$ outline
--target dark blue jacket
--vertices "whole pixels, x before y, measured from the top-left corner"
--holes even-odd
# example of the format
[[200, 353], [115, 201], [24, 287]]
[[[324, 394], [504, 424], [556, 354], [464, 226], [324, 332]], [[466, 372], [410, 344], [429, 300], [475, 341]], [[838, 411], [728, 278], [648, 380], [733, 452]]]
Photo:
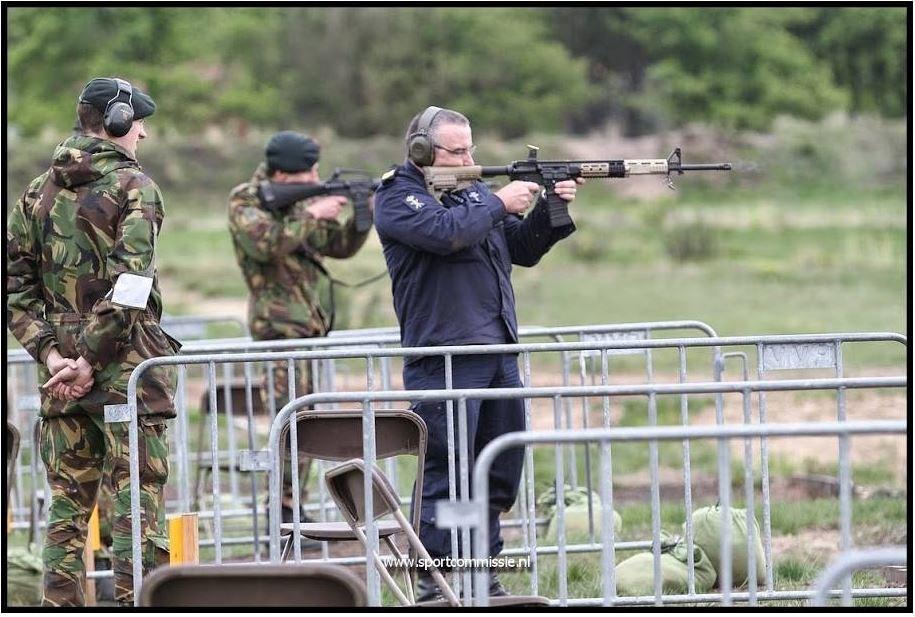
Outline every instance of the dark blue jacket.
[[375, 195], [374, 218], [392, 281], [394, 304], [404, 346], [423, 346], [517, 342], [517, 322], [514, 296], [510, 279], [512, 264], [534, 266], [556, 241], [574, 232], [574, 224], [554, 229], [550, 227], [545, 201], [541, 200], [525, 218], [507, 213], [501, 201], [481, 181], [462, 191], [444, 194], [440, 203], [427, 191], [421, 170], [407, 161], [387, 178]]

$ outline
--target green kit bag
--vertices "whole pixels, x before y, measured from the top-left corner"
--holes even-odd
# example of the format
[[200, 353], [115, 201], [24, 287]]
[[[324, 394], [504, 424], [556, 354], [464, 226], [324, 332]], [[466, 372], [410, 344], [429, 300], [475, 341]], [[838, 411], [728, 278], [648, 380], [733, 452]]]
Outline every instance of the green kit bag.
[[[632, 556], [617, 565], [615, 571], [616, 576], [617, 596], [654, 596], [654, 560], [652, 552], [643, 552]], [[680, 540], [675, 545], [662, 548], [660, 559], [662, 586], [662, 594], [684, 594], [688, 592], [688, 553], [685, 541]], [[699, 593], [707, 593], [713, 586], [717, 575], [712, 563], [700, 547], [694, 544], [694, 558], [695, 591]], [[667, 536], [662, 534], [662, 544]]]
[[43, 590], [42, 576], [43, 572], [43, 563], [40, 555], [31, 552], [24, 548], [11, 548], [7, 550], [6, 563], [7, 581], [6, 598], [9, 606], [40, 606]]
[[[564, 492], [565, 504], [565, 532], [567, 540], [571, 538], [586, 538], [589, 530], [588, 515], [588, 492], [586, 488], [580, 487], [574, 489], [567, 485]], [[553, 544], [557, 543], [558, 525], [555, 489], [551, 487], [540, 496], [537, 501], [538, 508], [549, 518], [549, 522], [545, 539], [546, 543]], [[602, 505], [598, 494], [591, 491], [591, 500], [593, 511], [594, 531], [595, 539], [599, 541], [601, 530]], [[613, 511], [613, 526], [615, 537], [619, 538], [622, 527], [622, 518], [617, 512]]]
[[[692, 515], [693, 536], [694, 544], [700, 547], [708, 556], [717, 572], [721, 572], [720, 555], [720, 546], [722, 515], [720, 507], [716, 505], [695, 510]], [[748, 579], [748, 556], [747, 543], [749, 531], [747, 510], [739, 508], [730, 508], [732, 556], [732, 584], [737, 587], [746, 586]], [[754, 554], [758, 585], [765, 581], [765, 559], [758, 524], [753, 516], [753, 529], [752, 550]]]

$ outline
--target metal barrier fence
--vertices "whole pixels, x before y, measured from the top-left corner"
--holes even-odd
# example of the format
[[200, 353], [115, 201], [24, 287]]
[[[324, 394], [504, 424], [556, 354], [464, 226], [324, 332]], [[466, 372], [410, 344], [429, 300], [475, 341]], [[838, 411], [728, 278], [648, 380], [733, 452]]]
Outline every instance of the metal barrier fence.
[[194, 315], [180, 316], [167, 314], [162, 316], [160, 324], [170, 335], [182, 341], [188, 340], [207, 339], [207, 326], [218, 323], [230, 323], [239, 328], [243, 337], [250, 337], [250, 332], [246, 320], [236, 316], [226, 316], [210, 315], [204, 316]]
[[[657, 331], [696, 329], [702, 332], [714, 332], [708, 325], [694, 321], [576, 326], [551, 328], [533, 327], [522, 328], [521, 335], [526, 337], [545, 336], [556, 338], [573, 335], [585, 337], [621, 338], [628, 341], [638, 336], [639, 341]], [[337, 339], [308, 339], [301, 341], [270, 341], [243, 344], [245, 349], [291, 346], [295, 344], [308, 343], [314, 347], [333, 347], [334, 351], [308, 357], [296, 356], [295, 352], [282, 355], [265, 356], [257, 359], [290, 361], [290, 392], [295, 392], [295, 360], [304, 358], [320, 368], [320, 363], [324, 362], [329, 371], [314, 370], [326, 380], [319, 384], [318, 390], [334, 390], [332, 363], [345, 357], [362, 357], [362, 353], [342, 352], [356, 344], [352, 337], [342, 341]], [[214, 354], [206, 357], [224, 364], [224, 369], [237, 361], [245, 361], [245, 407], [249, 421], [248, 427], [249, 449], [252, 438], [250, 417], [252, 409], [251, 379], [249, 365], [254, 356], [246, 355], [242, 357], [227, 355], [224, 346], [207, 345], [207, 349], [215, 349]], [[188, 461], [180, 458], [187, 450], [187, 429], [184, 397], [179, 395], [177, 402], [179, 416], [177, 430], [179, 460], [176, 465], [179, 478], [185, 478], [189, 468]], [[388, 361], [399, 353], [381, 353], [376, 346], [372, 354], [380, 360], [382, 389], [391, 389], [391, 371]], [[191, 362], [189, 357], [183, 356], [179, 359], [172, 358], [166, 363], [179, 365], [179, 394], [183, 393], [184, 373], [187, 364], [201, 364], [202, 355]], [[229, 461], [236, 461], [236, 452], [243, 457], [247, 465], [251, 460], [251, 450], [236, 450], [233, 441], [233, 431], [228, 431]], [[187, 483], [179, 481], [179, 503], [186, 509], [188, 489]], [[570, 358], [569, 354], [561, 353], [563, 379], [568, 380]], [[234, 465], [229, 465], [230, 487], [236, 486]], [[231, 416], [231, 398], [226, 395], [226, 413]], [[369, 337], [376, 344], [392, 340], [388, 337], [375, 338]], [[211, 442], [218, 437], [215, 427], [211, 426]], [[245, 515], [243, 508], [230, 512], [230, 515]], [[486, 353], [484, 348], [477, 346], [472, 349], [478, 353]], [[256, 532], [254, 538], [248, 537], [245, 541], [258, 543]], [[267, 362], [268, 378], [272, 369], [272, 363]], [[214, 499], [221, 495], [221, 490], [214, 490]], [[212, 402], [217, 398], [213, 394], [210, 398], [212, 419]], [[323, 502], [319, 505], [322, 513], [327, 505]], [[357, 344], [361, 349], [365, 341], [361, 340]], [[220, 460], [220, 452], [215, 452], [216, 460]], [[210, 375], [210, 390], [212, 390], [212, 379]], [[138, 369], [139, 374], [146, 369]]]
[[[718, 339], [686, 339], [603, 342], [599, 344], [577, 343], [474, 347], [451, 347], [375, 350], [357, 350], [326, 352], [297, 352], [283, 356], [278, 354], [246, 354], [211, 357], [151, 360], [137, 368], [132, 378], [133, 392], [131, 399], [135, 403], [135, 390], [138, 373], [153, 365], [173, 363], [209, 364], [211, 389], [215, 373], [215, 364], [219, 362], [250, 362], [286, 359], [294, 368], [294, 361], [301, 359], [320, 359], [326, 354], [349, 358], [362, 357], [370, 367], [374, 357], [422, 355], [444, 355], [448, 366], [451, 355], [490, 353], [524, 353], [525, 365], [529, 367], [529, 353], [540, 351], [579, 352], [599, 350], [603, 367], [607, 366], [607, 356], [617, 350], [644, 349], [648, 355], [651, 349], [670, 348], [677, 350], [682, 358], [687, 348], [695, 346], [712, 347], [723, 345], [748, 345], [756, 347], [763, 361], [770, 356], [780, 356], [775, 352], [787, 350], [786, 345], [792, 345], [791, 350], [798, 351], [798, 345], [816, 346], [829, 345], [840, 350], [843, 343], [862, 341], [895, 341], [904, 343], [906, 338], [892, 334], [832, 334], [796, 337], [734, 337]], [[312, 403], [339, 402], [344, 399], [320, 398], [328, 395], [314, 395], [304, 399]], [[393, 400], [413, 399], [412, 393], [396, 392], [387, 394]], [[373, 382], [374, 373], [374, 369], [367, 371], [367, 381]], [[805, 368], [799, 364], [795, 363], [781, 368]], [[214, 515], [218, 525], [221, 516], [217, 507]], [[520, 397], [530, 392], [514, 390], [516, 396]], [[213, 476], [218, 493], [218, 473]], [[529, 384], [530, 371], [526, 370], [526, 380]], [[532, 501], [533, 494], [530, 490], [526, 496]], [[462, 469], [462, 478], [466, 478], [466, 469]], [[488, 390], [486, 398], [493, 398]], [[221, 557], [217, 548], [217, 561]], [[292, 437], [293, 450], [296, 440]], [[271, 543], [271, 556], [274, 548]], [[607, 372], [604, 368], [604, 380]], [[271, 502], [276, 506], [276, 499]]]
[[[849, 551], [845, 552], [831, 563], [821, 574], [814, 586], [815, 593], [808, 603], [812, 606], [828, 606], [828, 596], [836, 594], [830, 590], [836, 583], [851, 571], [882, 566], [902, 566], [908, 564], [908, 552], [905, 547], [892, 547], [890, 548], [877, 548]], [[843, 605], [848, 606], [847, 602]]]
[[[162, 326], [177, 338], [186, 340], [181, 356], [205, 353], [220, 353], [337, 348], [351, 346], [399, 346], [399, 328], [378, 328], [334, 331], [324, 338], [290, 339], [271, 341], [255, 341], [250, 338], [244, 319], [228, 316], [170, 316], [163, 318]], [[43, 528], [41, 505], [48, 490], [37, 457], [32, 456], [32, 439], [40, 405], [35, 361], [22, 348], [6, 352], [6, 374], [12, 398], [7, 407], [9, 417], [23, 435], [12, 507], [14, 529], [28, 528], [33, 539], [38, 539]], [[559, 341], [573, 336], [583, 339], [600, 337], [647, 338], [655, 332], [692, 330], [712, 336], [716, 333], [708, 324], [694, 320], [551, 327], [521, 326], [518, 337], [525, 339], [544, 337]], [[238, 436], [231, 419], [239, 413], [233, 407], [234, 365], [225, 364], [219, 389], [227, 419], [228, 450], [220, 453], [219, 463], [229, 469], [229, 493], [234, 504], [243, 502], [237, 468]], [[337, 367], [334, 357], [315, 361], [311, 369], [317, 377], [316, 391], [335, 390]], [[238, 326], [246, 336], [239, 338], [203, 340], [188, 340], [205, 334], [207, 324], [232, 323]], [[196, 462], [195, 502], [203, 468], [214, 465], [205, 452], [189, 452], [188, 460]], [[272, 363], [266, 366], [266, 395], [270, 417], [276, 414], [276, 401]], [[244, 417], [249, 417], [256, 393], [251, 393], [251, 375], [245, 372]], [[392, 371], [387, 358], [381, 358], [382, 389], [390, 389]], [[563, 383], [569, 383], [572, 356], [563, 356], [562, 361]], [[186, 376], [182, 372], [179, 393], [180, 404], [186, 404]], [[189, 486], [185, 483], [178, 501], [187, 510]], [[180, 467], [183, 463], [173, 453], [173, 464]], [[248, 438], [252, 427], [246, 426], [242, 439]], [[237, 515], [251, 514], [248, 510], [236, 510]], [[200, 425], [202, 429], [207, 420], [203, 418]], [[184, 426], [183, 435], [190, 435]]]
[[[231, 383], [234, 379], [233, 364], [227, 363], [223, 366], [222, 401], [228, 425], [223, 436], [228, 438], [227, 451], [211, 448], [208, 461], [206, 452], [188, 452], [190, 434], [186, 414], [187, 399], [185, 388], [188, 381], [183, 366], [179, 368], [178, 406], [185, 410], [176, 422], [178, 447], [171, 450], [172, 463], [178, 477], [178, 498], [170, 505], [186, 512], [191, 502], [189, 477], [192, 463], [196, 463], [195, 505], [201, 470], [209, 466], [228, 466], [231, 504], [247, 506], [227, 509], [221, 513], [227, 517], [256, 517], [258, 493], [252, 485], [250, 502], [244, 504], [239, 475], [244, 471], [237, 463], [239, 455], [246, 458], [244, 464], [253, 464], [250, 453], [255, 451], [252, 423], [252, 377], [246, 364], [244, 377], [245, 409], [243, 417], [248, 420], [242, 439], [248, 438], [248, 449], [237, 447], [238, 435], [232, 419], [239, 414], [234, 410]], [[39, 541], [44, 526], [42, 503], [49, 490], [37, 456], [33, 456], [32, 438], [39, 405], [38, 391], [36, 363], [23, 349], [7, 352], [7, 377], [12, 379], [13, 400], [8, 412], [17, 426], [23, 427], [23, 445], [18, 456], [23, 460], [28, 459], [28, 465], [18, 464], [13, 504], [13, 529], [29, 528], [30, 541]], [[376, 329], [336, 331], [326, 338], [294, 339], [274, 341], [254, 341], [247, 337], [211, 340], [189, 340], [182, 349], [181, 355], [205, 353], [217, 354], [290, 349], [317, 349], [373, 346], [377, 348], [399, 344], [399, 331], [396, 327]], [[524, 339], [541, 337], [561, 341], [567, 338], [579, 338], [583, 340], [638, 340], [651, 337], [653, 333], [683, 330], [694, 330], [714, 337], [715, 331], [708, 325], [695, 319], [658, 322], [551, 327], [521, 326], [519, 336]], [[162, 324], [172, 332], [188, 337], [200, 335], [208, 323], [234, 321], [247, 333], [244, 321], [231, 317], [176, 317]], [[312, 370], [317, 376], [316, 391], [335, 390], [336, 357], [330, 355], [312, 361]], [[268, 406], [271, 418], [276, 414], [272, 363], [266, 363]], [[319, 502], [307, 505], [308, 511], [318, 510], [325, 517], [328, 506], [323, 489], [323, 474], [319, 473]], [[391, 390], [391, 369], [388, 357], [380, 357], [381, 388]], [[563, 383], [569, 383], [574, 355], [563, 353], [561, 371]], [[259, 544], [256, 522], [253, 537], [236, 538], [234, 542]], [[214, 511], [203, 510], [199, 514], [204, 521], [214, 518]], [[222, 499], [222, 492], [216, 488], [213, 499]], [[396, 479], [396, 467], [389, 466], [388, 470]], [[189, 328], [187, 332], [175, 331], [176, 326]], [[567, 408], [567, 422], [571, 423], [571, 410]], [[207, 421], [204, 416], [200, 423], [201, 430]], [[289, 376], [294, 380], [294, 366]], [[651, 372], [650, 359], [646, 371]], [[210, 411], [210, 417], [218, 416]], [[215, 434], [211, 431], [211, 443]]]
[[[28, 455], [29, 465], [18, 465], [15, 481], [15, 497], [11, 505], [14, 529], [28, 526], [32, 535], [36, 534], [40, 509], [38, 501], [49, 493], [46, 481], [41, 485], [42, 495], [37, 489], [35, 479], [43, 476], [39, 471], [41, 466], [32, 454], [34, 431], [40, 405], [37, 378], [37, 366], [34, 359], [22, 348], [7, 351], [5, 358], [5, 370], [8, 393], [12, 392], [12, 402], [7, 395], [5, 406], [7, 418], [19, 429], [22, 436], [22, 446], [19, 453], [19, 463]], [[243, 339], [226, 339], [226, 341], [250, 340], [248, 327], [246, 321], [236, 316], [183, 316], [163, 315], [160, 325], [181, 341], [206, 338], [207, 326], [214, 324], [231, 324], [240, 330]], [[26, 515], [29, 521], [21, 520]]]
[[[724, 606], [736, 601], [785, 600], [812, 597], [816, 605], [824, 605], [827, 596], [842, 595], [844, 604], [849, 606], [851, 592], [857, 597], [906, 597], [906, 589], [860, 589], [851, 591], [847, 582], [843, 590], [830, 590], [831, 586], [853, 568], [906, 562], [906, 553], [902, 551], [869, 552], [862, 555], [850, 555], [847, 548], [841, 549], [842, 560], [824, 573], [818, 582], [816, 592], [751, 591], [745, 594], [732, 592], [732, 544], [729, 525], [721, 525], [720, 549], [719, 594], [663, 595], [661, 587], [660, 544], [657, 533], [653, 540], [655, 597], [617, 597], [615, 574], [615, 533], [610, 516], [612, 509], [612, 489], [610, 443], [647, 441], [649, 445], [665, 440], [715, 439], [718, 443], [718, 488], [723, 520], [730, 521], [731, 477], [729, 440], [737, 438], [819, 436], [835, 436], [846, 441], [853, 435], [894, 434], [907, 435], [907, 421], [870, 421], [866, 422], [796, 423], [747, 426], [615, 428], [556, 432], [519, 432], [501, 436], [486, 446], [477, 459], [473, 476], [474, 498], [472, 511], [465, 507], [456, 509], [455, 517], [464, 516], [466, 527], [475, 529], [474, 559], [482, 566], [475, 571], [474, 606], [485, 606], [489, 604], [486, 555], [489, 510], [487, 502], [489, 471], [497, 456], [508, 448], [538, 444], [596, 442], [601, 444], [601, 499], [608, 507], [601, 527], [602, 561], [601, 565], [603, 598], [581, 599], [574, 604], [601, 603], [607, 607], [618, 603], [653, 604], [720, 601]], [[904, 387], [905, 379], [836, 379], [791, 383], [799, 389], [878, 387]], [[728, 390], [749, 397], [750, 393], [780, 389], [788, 384], [769, 384], [761, 382], [732, 383]], [[851, 525], [851, 504], [844, 499], [839, 502], [843, 530]], [[748, 570], [752, 581], [756, 573], [752, 548], [748, 546]], [[642, 388], [640, 393], [649, 394], [658, 389]], [[571, 604], [560, 596], [559, 605]], [[608, 390], [602, 394], [610, 396], [615, 393]], [[748, 545], [753, 536], [751, 524]]]

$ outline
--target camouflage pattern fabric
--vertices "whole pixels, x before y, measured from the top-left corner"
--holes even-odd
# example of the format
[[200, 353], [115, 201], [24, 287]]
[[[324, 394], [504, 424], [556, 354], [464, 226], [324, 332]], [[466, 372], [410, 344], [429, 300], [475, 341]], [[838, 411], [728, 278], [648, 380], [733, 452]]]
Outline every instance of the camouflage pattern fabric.
[[[81, 412], [89, 406], [92, 412], [101, 413], [103, 404], [126, 403], [126, 387], [131, 370], [144, 359], [174, 354], [180, 346], [158, 326], [163, 306], [155, 272], [155, 245], [165, 212], [159, 189], [126, 151], [110, 141], [84, 135], [70, 137], [56, 148], [50, 169], [32, 182], [9, 213], [7, 232], [7, 317], [9, 330], [39, 364], [39, 379], [43, 384], [50, 376], [40, 357], [53, 345], [65, 358], [82, 356], [94, 366], [94, 387], [78, 404], [42, 396], [41, 415], [47, 418]], [[138, 386], [139, 414], [173, 417], [174, 369], [160, 367], [146, 372]], [[145, 309], [126, 308], [111, 301], [109, 292], [122, 272], [153, 277], [152, 291]]]
[[[283, 213], [275, 213], [263, 208], [257, 192], [258, 183], [267, 179], [266, 166], [262, 162], [249, 181], [234, 188], [229, 196], [228, 219], [236, 257], [249, 290], [248, 318], [251, 335], [256, 340], [270, 340], [326, 336], [330, 318], [321, 304], [316, 287], [321, 273], [313, 260], [320, 260], [324, 257], [347, 258], [355, 254], [365, 242], [369, 232], [356, 232], [354, 216], [345, 223], [314, 219], [306, 209], [311, 200], [300, 201]], [[274, 362], [273, 375], [276, 410], [288, 403], [288, 371], [286, 362]], [[297, 366], [296, 394], [300, 396], [311, 392], [308, 367], [300, 362]], [[299, 461], [303, 503], [307, 498], [306, 484], [311, 465], [310, 458]], [[283, 486], [283, 503], [291, 508], [292, 502], [291, 473], [287, 465]], [[263, 391], [265, 407], [269, 409], [268, 378], [265, 374]]]
[[[113, 536], [113, 563], [116, 599], [123, 604], [132, 603], [132, 552], [130, 514], [128, 423], [105, 423], [102, 415], [73, 413], [66, 416], [42, 419], [39, 437], [40, 454], [46, 466], [51, 495], [43, 557], [45, 568], [43, 606], [80, 606], [84, 605], [85, 569], [83, 559], [88, 523], [102, 483], [109, 482], [114, 501]], [[144, 573], [160, 565], [167, 564], [169, 559], [164, 497], [164, 486], [169, 473], [165, 422], [163, 418], [142, 417], [139, 423], [139, 448], [141, 507], [141, 540]], [[111, 476], [101, 473], [106, 464], [110, 465]]]
[[[136, 160], [116, 143], [86, 135], [73, 135], [56, 147], [50, 168], [31, 183], [9, 213], [7, 232], [7, 317], [9, 330], [39, 364], [40, 383], [51, 377], [40, 359], [55, 345], [63, 357], [84, 357], [94, 368], [92, 391], [77, 401], [59, 401], [41, 393], [41, 451], [52, 489], [50, 518], [45, 550], [45, 602], [50, 605], [82, 605], [84, 598], [82, 551], [86, 541], [87, 524], [102, 478], [110, 477], [115, 502], [112, 529], [118, 599], [129, 602], [131, 589], [127, 424], [103, 424], [104, 405], [125, 403], [129, 373], [144, 359], [175, 354], [180, 346], [158, 326], [163, 306], [156, 276], [155, 246], [165, 213], [159, 188], [140, 168]], [[164, 506], [161, 493], [167, 474], [164, 418], [174, 416], [175, 371], [171, 368], [160, 367], [146, 372], [138, 384], [143, 495], [144, 563], [148, 567], [167, 558], [167, 542], [164, 534]], [[119, 275], [126, 273], [152, 278], [152, 289], [144, 310], [113, 303], [110, 295]]]
[[320, 303], [316, 288], [320, 273], [312, 259], [320, 260], [324, 257], [345, 258], [353, 256], [365, 242], [369, 232], [356, 232], [353, 216], [344, 224], [334, 221], [314, 219], [307, 211], [308, 200], [296, 203], [284, 213], [273, 213], [262, 207], [257, 191], [258, 182], [266, 179], [265, 164], [260, 164], [250, 181], [234, 188], [230, 194], [228, 211], [229, 225], [236, 256], [249, 290], [248, 325], [253, 338], [263, 340], [325, 336], [328, 326], [328, 315]]

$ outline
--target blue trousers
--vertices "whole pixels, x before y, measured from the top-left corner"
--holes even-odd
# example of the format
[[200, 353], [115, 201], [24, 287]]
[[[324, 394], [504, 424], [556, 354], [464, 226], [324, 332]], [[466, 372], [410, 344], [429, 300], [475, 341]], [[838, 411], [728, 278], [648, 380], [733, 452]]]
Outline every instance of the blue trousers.
[[[450, 529], [437, 529], [435, 525], [435, 503], [440, 500], [449, 500], [449, 478], [446, 404], [443, 400], [414, 403], [413, 410], [421, 416], [428, 427], [429, 439], [424, 469], [421, 516], [420, 539], [433, 558], [452, 556]], [[490, 441], [505, 433], [524, 430], [523, 400], [495, 400], [477, 399], [467, 401], [468, 448], [471, 483], [474, 462], [478, 454]], [[503, 548], [498, 515], [509, 510], [517, 498], [523, 462], [524, 448], [512, 448], [501, 453], [493, 463], [489, 476], [490, 532], [490, 556], [498, 555]], [[512, 388], [521, 387], [516, 354], [453, 356], [453, 388]], [[404, 367], [404, 386], [411, 390], [445, 389], [444, 359], [440, 357], [425, 357]], [[458, 405], [456, 400], [453, 406], [454, 446], [456, 466], [459, 459]], [[459, 475], [455, 475], [457, 495], [461, 498]]]

